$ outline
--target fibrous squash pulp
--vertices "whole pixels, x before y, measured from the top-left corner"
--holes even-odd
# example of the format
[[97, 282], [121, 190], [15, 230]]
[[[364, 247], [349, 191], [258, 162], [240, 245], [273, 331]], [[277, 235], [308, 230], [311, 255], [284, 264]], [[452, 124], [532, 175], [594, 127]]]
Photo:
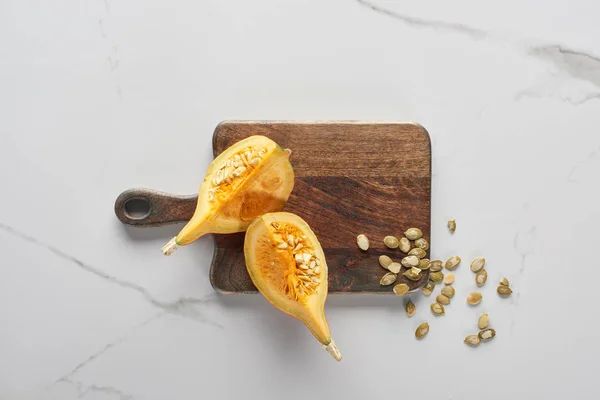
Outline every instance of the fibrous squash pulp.
[[256, 135], [242, 140], [231, 146], [214, 159], [208, 169], [199, 191], [197, 206], [194, 215], [177, 236], [163, 247], [163, 253], [168, 256], [179, 246], [187, 245], [207, 233], [218, 233], [225, 234], [245, 231], [252, 220], [265, 213], [282, 210], [294, 186], [294, 173], [289, 158], [291, 151], [285, 150], [267, 137]]
[[295, 214], [284, 212], [266, 213], [255, 219], [248, 228], [245, 239], [244, 248], [246, 267], [253, 282], [263, 296], [276, 307], [282, 311], [304, 322], [311, 332], [324, 346], [327, 351], [337, 360], [341, 360], [341, 355], [332, 339], [324, 311], [324, 306], [328, 291], [327, 280], [328, 270], [323, 250], [317, 238], [307, 223]]

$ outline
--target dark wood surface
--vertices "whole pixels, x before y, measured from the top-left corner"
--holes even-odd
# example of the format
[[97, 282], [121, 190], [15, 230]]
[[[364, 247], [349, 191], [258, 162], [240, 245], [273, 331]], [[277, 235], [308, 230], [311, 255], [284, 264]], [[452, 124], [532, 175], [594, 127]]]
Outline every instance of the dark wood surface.
[[[392, 293], [392, 286], [382, 287], [378, 282], [385, 272], [378, 262], [379, 255], [386, 254], [398, 261], [404, 256], [400, 251], [386, 248], [381, 240], [387, 235], [402, 236], [402, 232], [411, 227], [419, 227], [429, 242], [430, 236], [431, 149], [428, 132], [418, 124], [408, 123], [338, 122], [270, 122], [226, 121], [216, 127], [213, 138], [213, 148], [215, 157], [236, 142], [251, 135], [260, 134], [271, 138], [283, 147], [292, 150], [291, 160], [296, 176], [295, 187], [283, 211], [296, 213], [307, 221], [316, 234], [324, 250], [329, 270], [329, 293]], [[123, 193], [115, 205], [115, 210], [122, 222], [138, 226], [157, 226], [189, 219], [193, 215], [195, 196], [174, 196], [145, 189], [133, 189]], [[244, 233], [228, 235], [215, 235], [215, 251], [210, 273], [211, 283], [216, 290], [227, 293], [247, 293], [256, 291], [246, 271], [243, 253]], [[133, 221], [123, 213], [126, 196], [150, 198], [151, 212], [147, 220], [143, 218]], [[356, 236], [361, 233], [367, 234], [372, 245], [366, 253], [356, 246]], [[425, 283], [428, 273], [420, 281], [412, 282], [399, 275], [399, 280], [416, 289]]]

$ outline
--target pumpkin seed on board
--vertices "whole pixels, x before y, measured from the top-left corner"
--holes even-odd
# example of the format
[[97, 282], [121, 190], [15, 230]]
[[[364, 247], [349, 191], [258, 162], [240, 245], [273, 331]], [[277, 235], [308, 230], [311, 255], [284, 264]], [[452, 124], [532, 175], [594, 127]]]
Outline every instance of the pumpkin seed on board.
[[393, 262], [388, 265], [388, 270], [392, 272], [397, 274], [400, 272], [401, 268], [402, 267], [400, 263], [394, 262]]
[[454, 287], [450, 286], [445, 286], [441, 289], [441, 293], [447, 297], [450, 298], [454, 297], [455, 293], [455, 291]]
[[423, 235], [422, 231], [420, 229], [416, 228], [410, 228], [403, 234], [410, 240], [416, 240], [422, 237]]
[[422, 270], [425, 270], [430, 268], [430, 261], [431, 260], [425, 258], [421, 259], [418, 268]]
[[456, 222], [453, 218], [452, 220], [449, 220], [447, 224], [448, 228], [452, 234], [453, 233], [454, 233], [456, 229]]
[[444, 266], [444, 265], [443, 261], [439, 260], [434, 260], [430, 262], [430, 271], [433, 272], [438, 272], [442, 270]]
[[473, 272], [477, 272], [481, 270], [484, 266], [486, 261], [484, 257], [476, 257], [471, 263], [470, 268]]
[[446, 269], [451, 270], [455, 270], [459, 265], [461, 261], [461, 258], [458, 256], [452, 256], [446, 261], [445, 265]]
[[511, 292], [512, 294], [512, 290], [510, 287], [502, 285], [501, 285], [497, 287], [497, 292], [500, 296], [505, 297], [510, 296]]
[[445, 310], [443, 306], [443, 305], [438, 302], [435, 302], [431, 304], [430, 308], [433, 313], [437, 315], [445, 315]]
[[478, 292], [471, 292], [467, 297], [467, 303], [471, 305], [476, 305], [480, 303], [482, 299], [482, 293]]
[[492, 339], [496, 335], [496, 331], [490, 327], [479, 332], [478, 337], [483, 341], [487, 341]]
[[415, 246], [424, 250], [428, 250], [429, 248], [429, 244], [426, 239], [422, 238], [418, 238], [420, 239], [415, 240]]
[[446, 285], [450, 285], [454, 282], [455, 278], [455, 274], [453, 273], [447, 273], [444, 278], [444, 282]]
[[421, 271], [419, 268], [413, 267], [412, 268], [404, 272], [403, 275], [404, 276], [408, 279], [414, 281], [416, 281], [420, 279], [421, 277]]
[[389, 272], [382, 277], [380, 281], [380, 285], [385, 286], [391, 285], [392, 284], [396, 281], [397, 277], [397, 276], [395, 273]]
[[441, 304], [444, 305], [448, 305], [450, 302], [450, 298], [442, 294], [440, 294], [436, 296], [436, 301]]
[[416, 247], [409, 251], [408, 255], [411, 256], [415, 256], [419, 258], [419, 259], [427, 257], [426, 256], [426, 251], [421, 248], [417, 247]]
[[478, 328], [481, 330], [485, 329], [488, 327], [489, 321], [489, 315], [486, 313], [485, 313], [481, 315], [478, 320]]
[[398, 247], [399, 241], [396, 237], [392, 236], [386, 236], [383, 240], [384, 243], [388, 248], [393, 249]]
[[427, 334], [429, 331], [429, 326], [427, 322], [423, 322], [425, 323], [420, 324], [416, 330], [415, 333], [415, 337], [418, 339], [420, 339], [427, 335]]
[[388, 269], [388, 267], [393, 261], [389, 256], [385, 255], [381, 255], [379, 258], [379, 262], [382, 267], [386, 269]]
[[401, 260], [401, 264], [407, 268], [416, 267], [419, 265], [420, 261], [416, 256], [411, 255], [406, 257], [405, 257]]
[[362, 234], [361, 234], [357, 236], [357, 244], [360, 249], [364, 251], [367, 251], [370, 245], [369, 240], [366, 235]]
[[399, 241], [399, 250], [406, 254], [409, 253], [410, 249], [411, 249], [411, 245], [410, 241], [406, 237], [402, 237]]
[[416, 308], [415, 304], [411, 301], [410, 300], [406, 303], [405, 308], [406, 315], [410, 318], [416, 313]]
[[471, 334], [473, 335], [469, 335], [464, 339], [464, 343], [468, 344], [468, 345], [476, 347], [477, 346], [480, 344], [481, 340], [477, 334]]
[[435, 288], [435, 283], [431, 281], [429, 281], [423, 286], [422, 291], [422, 293], [427, 296], [431, 295], [431, 294]]
[[477, 272], [475, 279], [476, 285], [479, 287], [483, 286], [487, 280], [487, 276], [488, 276], [487, 272], [485, 268], [484, 268]]
[[409, 288], [407, 284], [402, 283], [394, 286], [393, 290], [395, 294], [399, 295], [397, 296], [402, 296], [409, 292]]

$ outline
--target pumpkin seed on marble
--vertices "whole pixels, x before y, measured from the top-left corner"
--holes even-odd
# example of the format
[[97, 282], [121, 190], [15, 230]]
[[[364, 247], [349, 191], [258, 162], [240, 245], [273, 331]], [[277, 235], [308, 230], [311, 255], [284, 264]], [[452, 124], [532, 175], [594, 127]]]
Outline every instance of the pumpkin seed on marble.
[[445, 264], [445, 268], [449, 270], [455, 270], [459, 265], [461, 261], [461, 258], [458, 256], [452, 256], [447, 260]]
[[455, 293], [455, 291], [454, 287], [450, 286], [445, 286], [441, 289], [441, 293], [447, 297], [450, 298], [454, 297]]
[[444, 274], [441, 272], [432, 272], [429, 277], [431, 278], [429, 279], [435, 283], [437, 283], [441, 282], [444, 278]]
[[450, 298], [442, 294], [440, 294], [436, 296], [436, 301], [441, 304], [444, 305], [448, 305], [450, 302]]
[[410, 228], [403, 234], [410, 240], [416, 240], [422, 237], [423, 235], [422, 231], [420, 229], [416, 228]]
[[475, 279], [476, 285], [479, 287], [483, 286], [487, 280], [487, 276], [488, 276], [487, 272], [485, 268], [484, 268], [477, 272]]
[[413, 255], [409, 255], [411, 256], [404, 257], [401, 261], [401, 264], [406, 267], [409, 268], [418, 266], [420, 262], [419, 258]]
[[438, 272], [442, 270], [444, 266], [444, 265], [443, 261], [439, 260], [434, 260], [430, 262], [430, 271], [433, 272]]
[[357, 244], [360, 249], [364, 251], [367, 251], [369, 247], [370, 243], [369, 240], [366, 235], [362, 234], [361, 234], [357, 236]]
[[443, 305], [438, 302], [435, 302], [431, 304], [430, 308], [433, 313], [437, 315], [445, 315], [445, 310], [443, 306]]
[[423, 258], [422, 260], [421, 258], [418, 268], [422, 270], [426, 270], [430, 268], [430, 260], [425, 258]]
[[404, 276], [408, 279], [414, 281], [416, 281], [420, 279], [421, 277], [421, 271], [419, 268], [413, 267], [412, 268], [404, 272], [403, 275]]
[[448, 228], [452, 234], [453, 233], [454, 233], [456, 229], [456, 222], [453, 218], [452, 220], [449, 220], [447, 224]]
[[380, 281], [380, 285], [385, 286], [391, 285], [392, 284], [396, 281], [397, 277], [397, 276], [395, 273], [389, 272], [382, 277]]
[[453, 273], [447, 273], [444, 278], [444, 282], [446, 285], [450, 285], [454, 282], [455, 278], [455, 274]]
[[509, 286], [509, 282], [506, 277], [502, 277], [504, 278], [500, 281], [500, 285], [507, 286]]
[[399, 241], [396, 237], [392, 236], [386, 236], [383, 240], [384, 243], [388, 248], [393, 249], [398, 247]]
[[481, 270], [484, 266], [486, 261], [484, 257], [476, 257], [471, 263], [470, 268], [473, 272], [477, 272]]
[[510, 296], [511, 292], [512, 294], [512, 290], [510, 287], [502, 285], [501, 285], [497, 287], [497, 292], [500, 296], [505, 297]]
[[471, 305], [476, 305], [480, 303], [482, 299], [482, 293], [478, 292], [471, 292], [467, 297], [467, 303]]
[[431, 294], [435, 288], [435, 283], [431, 281], [428, 281], [423, 287], [421, 292], [427, 296], [431, 295]]
[[405, 308], [406, 315], [410, 318], [416, 313], [416, 308], [415, 304], [411, 301], [410, 300], [406, 303]]
[[426, 251], [427, 250], [429, 249], [429, 244], [426, 239], [422, 238], [418, 238], [420, 239], [415, 240], [415, 246], [418, 248], [420, 248]]
[[495, 330], [491, 328], [488, 328], [481, 331], [480, 331], [478, 335], [482, 342], [483, 341], [487, 341], [492, 339], [496, 335], [496, 331]]
[[421, 259], [426, 257], [426, 251], [421, 248], [417, 247], [416, 247], [409, 251], [408, 255], [411, 256], [415, 256]]
[[477, 334], [471, 334], [473, 335], [469, 335], [464, 339], [464, 343], [468, 344], [468, 345], [476, 347], [477, 346], [480, 344], [481, 340]]
[[415, 337], [418, 339], [420, 339], [427, 335], [427, 334], [429, 331], [429, 326], [427, 322], [423, 322], [425, 323], [420, 324], [416, 330], [415, 333]]
[[409, 288], [407, 284], [402, 283], [394, 286], [393, 290], [395, 294], [399, 295], [397, 296], [402, 296], [409, 292]]
[[397, 274], [400, 272], [401, 268], [402, 267], [400, 263], [394, 262], [393, 262], [388, 265], [388, 270], [396, 274]]
[[410, 241], [406, 237], [402, 237], [399, 241], [399, 250], [406, 254], [409, 253], [410, 249], [411, 249], [411, 245]]
[[380, 265], [384, 268], [387, 269], [388, 269], [388, 267], [393, 261], [389, 256], [385, 255], [380, 255], [379, 260]]
[[485, 329], [488, 327], [489, 321], [489, 315], [486, 313], [485, 313], [481, 315], [478, 320], [478, 328], [481, 330]]

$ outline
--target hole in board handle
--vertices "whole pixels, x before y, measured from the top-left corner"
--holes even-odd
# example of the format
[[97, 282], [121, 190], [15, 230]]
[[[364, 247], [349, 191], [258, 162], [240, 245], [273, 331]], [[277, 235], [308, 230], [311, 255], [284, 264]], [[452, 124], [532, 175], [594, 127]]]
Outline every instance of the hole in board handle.
[[126, 201], [124, 207], [124, 212], [126, 216], [130, 219], [135, 220], [140, 220], [146, 218], [150, 213], [151, 209], [149, 200], [147, 198], [138, 197], [132, 198]]

